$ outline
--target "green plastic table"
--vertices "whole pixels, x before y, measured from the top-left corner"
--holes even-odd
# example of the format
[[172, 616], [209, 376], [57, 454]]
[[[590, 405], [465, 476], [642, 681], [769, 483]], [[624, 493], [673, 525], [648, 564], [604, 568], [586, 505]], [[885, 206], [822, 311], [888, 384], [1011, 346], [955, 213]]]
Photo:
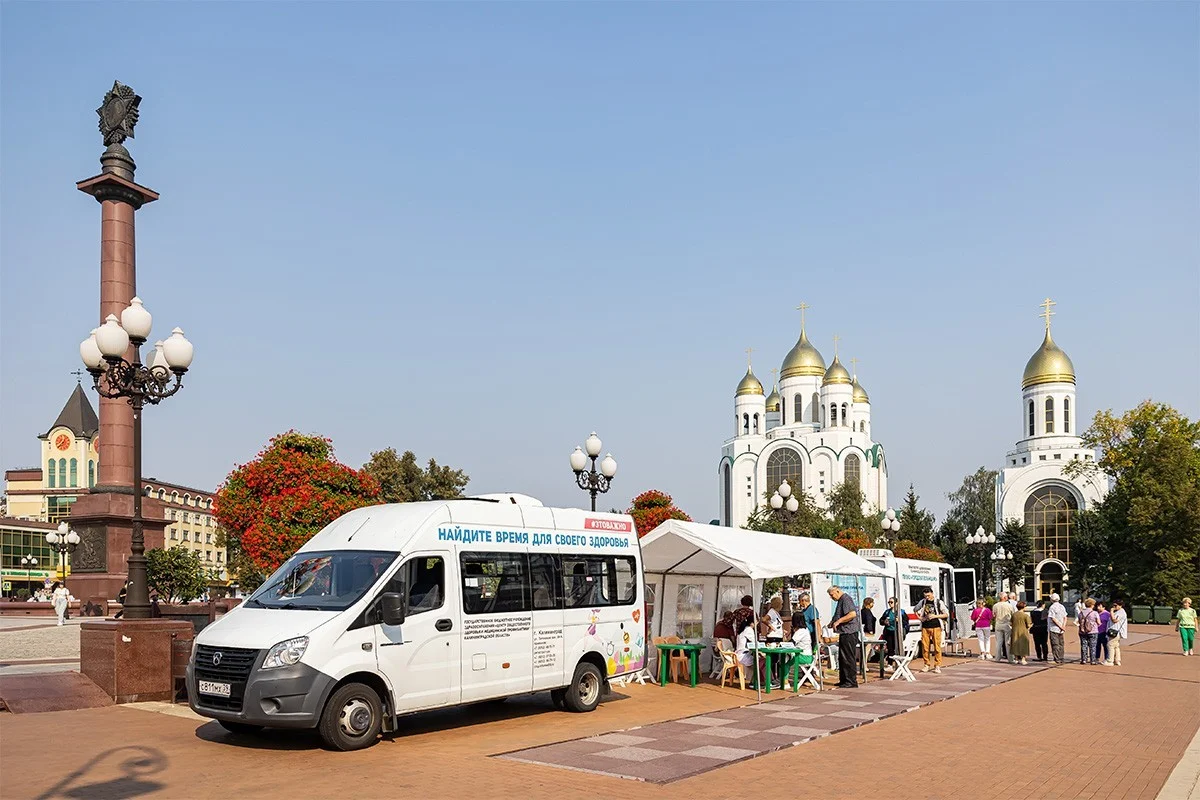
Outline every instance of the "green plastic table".
[[706, 647], [702, 644], [684, 643], [656, 643], [655, 647], [659, 650], [660, 686], [665, 686], [667, 682], [667, 671], [670, 653], [677, 650], [688, 654], [690, 666], [690, 687], [697, 686], [699, 669], [698, 662], [699, 653]]
[[798, 677], [799, 673], [800, 658], [808, 657], [808, 663], [812, 662], [812, 653], [807, 653], [796, 647], [760, 647], [758, 651], [765, 659], [765, 673], [766, 677], [764, 689], [766, 694], [770, 694], [773, 675], [772, 660], [776, 655], [783, 656], [795, 656], [798, 658], [793, 663], [791, 672], [794, 692], [799, 693]]

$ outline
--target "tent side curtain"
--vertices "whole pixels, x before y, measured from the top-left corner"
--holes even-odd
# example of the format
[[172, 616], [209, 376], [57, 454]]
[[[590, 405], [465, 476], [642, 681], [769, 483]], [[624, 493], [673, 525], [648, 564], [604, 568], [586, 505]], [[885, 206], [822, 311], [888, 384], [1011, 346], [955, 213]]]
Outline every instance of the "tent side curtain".
[[640, 542], [645, 573], [737, 576], [763, 580], [790, 575], [821, 573], [856, 575], [884, 575], [889, 574], [831, 540], [791, 536], [734, 528], [668, 520], [646, 535]]

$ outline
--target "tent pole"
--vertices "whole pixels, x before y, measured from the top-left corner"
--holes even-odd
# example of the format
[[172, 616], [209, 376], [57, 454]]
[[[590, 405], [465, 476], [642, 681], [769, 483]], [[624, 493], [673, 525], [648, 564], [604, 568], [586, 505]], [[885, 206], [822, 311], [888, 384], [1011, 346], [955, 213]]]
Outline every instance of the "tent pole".
[[[753, 666], [757, 698], [757, 703], [761, 705], [762, 699], [762, 682], [763, 682], [759, 659], [760, 657], [758, 635], [757, 633], [759, 620], [757, 611], [755, 611], [753, 622], [754, 660]], [[763, 585], [761, 579], [758, 583], [757, 591], [755, 591], [755, 582], [752, 577], [752, 591], [756, 598], [761, 597]], [[756, 608], [758, 602], [756, 599]]]

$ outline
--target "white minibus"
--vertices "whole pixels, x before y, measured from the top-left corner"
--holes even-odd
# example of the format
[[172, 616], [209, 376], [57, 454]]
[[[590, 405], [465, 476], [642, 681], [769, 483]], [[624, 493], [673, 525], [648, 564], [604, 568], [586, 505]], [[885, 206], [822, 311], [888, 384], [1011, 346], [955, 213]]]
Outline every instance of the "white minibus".
[[632, 519], [625, 515], [550, 508], [522, 495], [490, 495], [479, 498], [373, 506], [347, 513], [317, 533], [238, 607], [202, 631], [195, 640], [186, 676], [190, 708], [234, 732], [251, 733], [265, 727], [316, 728], [329, 747], [347, 751], [372, 745], [381, 732], [394, 730], [401, 714], [549, 690], [557, 707], [589, 712], [597, 705], [610, 677], [641, 671], [645, 663], [646, 635], [644, 584], [639, 544]]

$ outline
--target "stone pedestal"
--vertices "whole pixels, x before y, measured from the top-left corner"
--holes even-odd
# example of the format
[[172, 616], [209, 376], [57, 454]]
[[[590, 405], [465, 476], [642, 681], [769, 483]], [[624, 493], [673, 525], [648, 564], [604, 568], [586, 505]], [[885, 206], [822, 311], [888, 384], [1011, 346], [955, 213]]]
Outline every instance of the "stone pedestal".
[[[72, 527], [80, 536], [80, 543], [70, 558], [71, 572], [67, 585], [76, 598], [101, 597], [110, 600], [115, 600], [128, 575], [126, 561], [130, 552], [134, 498], [130, 492], [94, 492], [81, 496], [72, 507], [70, 521]], [[143, 497], [143, 532], [146, 550], [164, 547], [164, 531], [169, 522], [164, 516], [165, 504], [153, 498]]]
[[146, 701], [172, 701], [175, 696], [175, 676], [173, 666], [173, 652], [194, 638], [194, 626], [184, 621], [155, 619], [147, 620], [121, 620], [86, 621], [80, 625], [80, 671], [118, 703]]

